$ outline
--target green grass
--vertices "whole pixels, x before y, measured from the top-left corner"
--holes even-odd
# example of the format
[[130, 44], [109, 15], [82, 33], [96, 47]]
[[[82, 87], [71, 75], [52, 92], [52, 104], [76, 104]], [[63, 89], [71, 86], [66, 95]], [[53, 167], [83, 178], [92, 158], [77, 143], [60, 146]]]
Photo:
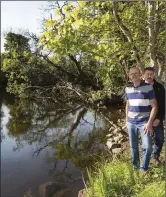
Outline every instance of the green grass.
[[126, 159], [115, 159], [111, 161], [106, 161], [101, 163], [97, 163], [95, 167], [96, 168], [95, 172], [87, 169], [89, 180], [86, 184], [85, 196], [88, 197], [165, 197], [165, 189], [164, 170], [164, 166], [162, 165], [158, 167], [151, 165], [151, 170], [147, 174], [143, 174], [138, 171], [140, 170], [133, 170], [129, 159], [125, 158]]
[[151, 184], [149, 184], [145, 187], [144, 187], [143, 191], [137, 193], [137, 195], [136, 193], [134, 197], [164, 197], [165, 195], [165, 181], [163, 181], [159, 182], [155, 183], [155, 182]]

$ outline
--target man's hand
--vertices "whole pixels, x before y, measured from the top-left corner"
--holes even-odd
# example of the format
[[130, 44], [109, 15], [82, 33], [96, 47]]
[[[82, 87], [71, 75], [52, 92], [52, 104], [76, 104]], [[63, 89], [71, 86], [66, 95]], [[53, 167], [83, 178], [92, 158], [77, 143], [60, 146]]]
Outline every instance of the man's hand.
[[153, 122], [153, 126], [158, 126], [160, 122], [160, 120], [159, 119], [155, 119]]
[[150, 99], [150, 103], [152, 107], [152, 108], [148, 122], [145, 124], [144, 129], [145, 132], [144, 132], [147, 136], [149, 132], [150, 135], [152, 135], [153, 131], [153, 127], [152, 129], [154, 119], [155, 119], [157, 111], [157, 103], [156, 99], [152, 99], [151, 101]]
[[150, 135], [152, 135], [153, 131], [152, 124], [148, 122], [148, 123], [145, 124], [144, 128], [144, 132], [147, 136], [149, 132]]

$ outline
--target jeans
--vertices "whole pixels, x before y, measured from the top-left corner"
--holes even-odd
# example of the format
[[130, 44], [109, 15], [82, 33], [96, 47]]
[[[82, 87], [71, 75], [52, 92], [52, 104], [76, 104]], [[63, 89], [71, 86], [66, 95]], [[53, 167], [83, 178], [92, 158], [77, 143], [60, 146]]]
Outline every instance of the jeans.
[[159, 158], [163, 145], [164, 141], [164, 130], [163, 123], [159, 124], [158, 126], [154, 127], [153, 126], [154, 134], [154, 145], [152, 153], [152, 158]]
[[133, 124], [128, 122], [127, 125], [128, 132], [129, 136], [130, 146], [131, 147], [132, 163], [134, 168], [138, 168], [140, 163], [139, 156], [138, 139], [138, 135], [139, 131], [142, 139], [142, 165], [140, 167], [141, 171], [147, 171], [148, 169], [149, 164], [151, 156], [152, 150], [152, 136], [148, 135], [150, 134], [146, 135], [144, 133], [144, 129], [145, 123]]

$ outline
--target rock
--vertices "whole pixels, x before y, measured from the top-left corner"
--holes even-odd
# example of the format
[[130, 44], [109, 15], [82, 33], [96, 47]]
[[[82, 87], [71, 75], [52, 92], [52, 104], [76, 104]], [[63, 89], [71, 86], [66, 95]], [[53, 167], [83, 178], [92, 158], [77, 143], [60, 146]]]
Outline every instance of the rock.
[[112, 142], [114, 142], [114, 139], [112, 138], [108, 138], [107, 141]]
[[105, 106], [101, 106], [100, 109], [107, 109], [107, 107]]
[[79, 191], [78, 196], [79, 197], [86, 197], [85, 194], [85, 189], [83, 189]]
[[129, 140], [126, 138], [121, 138], [119, 141], [119, 143], [123, 143]]
[[125, 130], [126, 129], [126, 125], [122, 126], [122, 129]]
[[117, 125], [113, 123], [114, 124], [112, 124], [114, 128], [117, 128]]
[[113, 143], [111, 149], [121, 148], [122, 145], [117, 143], [114, 144]]
[[115, 143], [109, 141], [108, 140], [106, 144], [109, 149], [121, 148], [121, 144]]
[[121, 132], [118, 136], [119, 138], [123, 138], [123, 134]]
[[112, 125], [109, 129], [109, 131], [113, 131], [115, 129]]
[[125, 130], [120, 130], [120, 133], [124, 136], [128, 136], [128, 132]]
[[116, 149], [112, 149], [112, 153], [114, 154], [118, 154], [122, 152], [123, 149], [121, 148], [114, 148]]
[[106, 137], [108, 137], [108, 138], [113, 136], [112, 132], [111, 134], [107, 134]]
[[121, 137], [117, 136], [113, 138], [116, 143], [123, 137]]
[[41, 197], [52, 197], [55, 192], [61, 189], [62, 189], [62, 185], [59, 185], [55, 183], [50, 181], [51, 182], [47, 182], [39, 186], [39, 193]]
[[130, 149], [130, 144], [128, 140], [123, 143], [123, 148], [126, 149]]
[[72, 192], [72, 190], [68, 189], [64, 190], [62, 190], [55, 193], [52, 197], [69, 197]]
[[109, 150], [110, 148], [111, 150], [112, 144], [112, 142], [111, 141], [107, 141], [106, 144]]
[[[116, 134], [118, 133], [120, 129], [119, 128], [115, 128], [117, 129], [114, 129], [113, 133]], [[116, 125], [116, 127], [117, 127], [117, 126]]]
[[109, 120], [110, 124], [113, 124], [113, 121], [110, 120], [110, 122]]

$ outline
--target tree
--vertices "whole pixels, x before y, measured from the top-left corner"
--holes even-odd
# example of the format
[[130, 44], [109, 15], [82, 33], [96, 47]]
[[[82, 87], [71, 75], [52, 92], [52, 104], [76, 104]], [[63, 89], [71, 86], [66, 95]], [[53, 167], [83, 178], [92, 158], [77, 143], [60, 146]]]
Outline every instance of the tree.
[[164, 2], [158, 2], [160, 1], [152, 2], [154, 1], [149, 1], [148, 3], [147, 1], [148, 19], [148, 23], [149, 39], [149, 43], [150, 57], [151, 65], [154, 65], [156, 69], [157, 75], [157, 76], [161, 76], [164, 71], [164, 53], [165, 49], [164, 40], [164, 34], [165, 30], [164, 25], [164, 14], [165, 6]]
[[[124, 87], [128, 80], [127, 76], [128, 70], [131, 66], [137, 66], [142, 70], [145, 66], [154, 65], [157, 73], [157, 77], [160, 81], [164, 79], [164, 54], [165, 48], [164, 39], [165, 25], [164, 16], [164, 2], [157, 1], [153, 2], [149, 1], [145, 2], [119, 2], [115, 1], [99, 2], [89, 1], [91, 2], [82, 1], [71, 3], [66, 1], [61, 8], [57, 1], [52, 3], [50, 9], [54, 9], [54, 14], [48, 19], [44, 21], [44, 31], [40, 38], [33, 34], [27, 36], [10, 32], [6, 36], [5, 52], [3, 53], [2, 70], [7, 74], [8, 80], [8, 91], [18, 94], [22, 93], [30, 89], [36, 87], [33, 95], [38, 95], [38, 92], [46, 92], [53, 96], [60, 93], [58, 87], [64, 87], [65, 83], [66, 89], [81, 95], [74, 87], [78, 87], [85, 94], [90, 90], [101, 92], [105, 94], [109, 97], [113, 95], [118, 95], [122, 96], [124, 92]], [[30, 46], [33, 40], [34, 46]], [[68, 85], [68, 81], [71, 85], [72, 89]]]
[[38, 41], [36, 36], [35, 35], [25, 31], [24, 35], [11, 32], [8, 32], [5, 37], [6, 41], [5, 46], [4, 44], [5, 52], [1, 54], [2, 62], [2, 69], [5, 74], [6, 74], [8, 82], [8, 84], [7, 88], [8, 92], [13, 93], [19, 95], [23, 93], [27, 90], [29, 86], [34, 86], [45, 85], [54, 84], [55, 78], [52, 73], [52, 69], [40, 55], [40, 49]]
[[[62, 7], [64, 8], [55, 8], [55, 17], [46, 21], [45, 26], [45, 31], [40, 39], [43, 46], [53, 54], [56, 62], [58, 63], [63, 56], [68, 56], [70, 60], [74, 63], [76, 69], [79, 74], [86, 73], [82, 66], [83, 62], [82, 56], [85, 54], [91, 56], [92, 60], [97, 61], [96, 74], [104, 83], [105, 87], [111, 87], [112, 92], [117, 93], [125, 83], [126, 79], [124, 76], [126, 76], [127, 69], [131, 66], [136, 65], [142, 70], [145, 66], [153, 63], [157, 71], [159, 67], [163, 67], [163, 61], [161, 61], [163, 55], [164, 41], [161, 35], [164, 33], [164, 2], [117, 2], [79, 2], [76, 4], [69, 4]], [[156, 74], [161, 78], [163, 70], [161, 70]], [[117, 78], [112, 77], [113, 73], [116, 73]], [[155, 26], [155, 33], [153, 36], [154, 30], [153, 30]], [[116, 85], [119, 80], [119, 86]], [[88, 68], [92, 67], [88, 64]]]
[[19, 34], [15, 34], [15, 33], [10, 32], [5, 36], [6, 42], [4, 46], [5, 50], [5, 51], [3, 55], [4, 56], [2, 64], [2, 71], [6, 73], [8, 80], [8, 91], [16, 93], [21, 93], [25, 85], [28, 81], [27, 73], [28, 67], [28, 62], [30, 59], [30, 52], [29, 39]]
[[[0, 87], [2, 85], [6, 85], [7, 81], [6, 77], [5, 79], [5, 74], [2, 70], [2, 64], [0, 67]], [[4, 54], [2, 53], [0, 58], [1, 64], [3, 62], [4, 58]]]

